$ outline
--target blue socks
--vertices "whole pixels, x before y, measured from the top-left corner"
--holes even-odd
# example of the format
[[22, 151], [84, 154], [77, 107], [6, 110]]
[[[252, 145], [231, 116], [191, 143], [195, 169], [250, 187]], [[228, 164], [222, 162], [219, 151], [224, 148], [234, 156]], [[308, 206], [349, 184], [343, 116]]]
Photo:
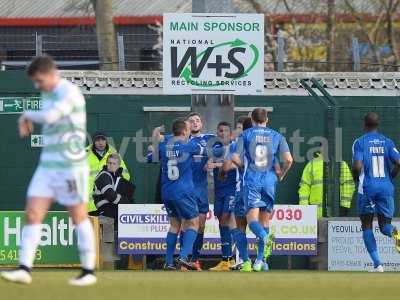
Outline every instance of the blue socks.
[[382, 264], [381, 263], [377, 249], [377, 245], [376, 242], [372, 229], [367, 229], [363, 231], [363, 237], [364, 243], [371, 258], [374, 264], [374, 266], [375, 268]]
[[183, 246], [181, 246], [180, 254], [180, 258], [185, 259], [187, 260], [189, 255], [191, 252], [193, 248], [193, 246], [197, 236], [197, 231], [196, 231], [193, 229], [187, 229], [183, 234]]
[[379, 229], [381, 229], [381, 233], [386, 236], [391, 237], [392, 237], [393, 229], [393, 225], [391, 224], [384, 224], [382, 228]]
[[176, 245], [177, 241], [177, 235], [176, 233], [168, 232], [166, 239], [167, 249], [166, 254], [165, 261], [167, 265], [172, 265], [173, 263], [173, 259]]
[[230, 230], [228, 226], [221, 226], [219, 227], [220, 231], [221, 243], [222, 257], [224, 258], [228, 258], [232, 257], [232, 238]]
[[256, 221], [252, 221], [249, 225], [250, 230], [254, 233], [258, 240], [257, 243], [258, 243], [257, 260], [262, 260], [264, 257], [264, 253], [265, 243], [267, 236], [267, 234], [265, 230], [261, 225], [260, 223]]
[[[269, 227], [263, 227], [264, 231], [266, 232], [266, 236], [264, 241], [260, 239], [257, 239], [257, 245], [258, 249], [264, 249], [265, 247], [265, 241], [268, 237], [269, 233]], [[257, 259], [259, 260], [264, 258], [264, 252], [263, 250], [261, 254], [259, 250], [257, 253]], [[262, 258], [261, 256], [262, 253]]]
[[184, 232], [182, 229], [179, 234], [179, 241], [180, 249], [184, 248], [183, 247], [183, 240]]
[[197, 261], [199, 259], [201, 248], [202, 250], [203, 245], [204, 233], [198, 233], [195, 241], [193, 245], [193, 249], [192, 258], [193, 261]]
[[248, 250], [248, 246], [247, 241], [246, 234], [237, 228], [236, 228], [232, 230], [231, 233], [233, 240], [236, 245], [237, 249], [238, 249], [240, 258], [244, 261], [248, 261], [249, 259]]

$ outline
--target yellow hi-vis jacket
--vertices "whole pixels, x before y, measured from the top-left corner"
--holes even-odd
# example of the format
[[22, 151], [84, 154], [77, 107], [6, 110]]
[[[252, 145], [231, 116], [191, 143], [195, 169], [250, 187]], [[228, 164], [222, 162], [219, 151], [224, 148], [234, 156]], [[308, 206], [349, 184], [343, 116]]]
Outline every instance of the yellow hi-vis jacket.
[[[323, 217], [323, 186], [324, 182], [323, 160], [321, 153], [319, 156], [310, 161], [304, 168], [298, 193], [299, 193], [299, 205], [317, 205], [318, 218]], [[351, 202], [355, 189], [355, 185], [349, 167], [345, 161], [342, 161], [340, 168], [340, 206], [346, 208], [351, 208]]]
[[[87, 157], [90, 170], [89, 182], [88, 199], [89, 199], [88, 204], [88, 212], [96, 211], [97, 209], [94, 203], [93, 195], [93, 191], [95, 179], [97, 175], [102, 169], [106, 162], [109, 155], [113, 153], [118, 153], [112, 146], [108, 145], [105, 153], [101, 159], [95, 154], [93, 149], [93, 145], [89, 145], [86, 149], [87, 153]], [[122, 177], [129, 181], [131, 177], [127, 169], [126, 165], [121, 158], [121, 166], [123, 169]]]

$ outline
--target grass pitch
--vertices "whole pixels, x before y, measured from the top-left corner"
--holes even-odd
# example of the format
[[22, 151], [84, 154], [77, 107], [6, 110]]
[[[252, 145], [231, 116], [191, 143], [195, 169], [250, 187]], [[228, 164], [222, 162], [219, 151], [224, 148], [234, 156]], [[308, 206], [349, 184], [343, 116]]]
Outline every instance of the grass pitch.
[[90, 300], [117, 300], [121, 299], [144, 300], [169, 299], [178, 300], [182, 299], [221, 300], [227, 299], [231, 300], [282, 299], [316, 299], [320, 300], [325, 299], [360, 299], [364, 300], [371, 299], [399, 299], [400, 274], [392, 273], [358, 273], [338, 272], [334, 273], [311, 271], [272, 271], [268, 273], [249, 273], [245, 274], [233, 272], [226, 273], [198, 272], [136, 272], [132, 271], [98, 272], [99, 284], [89, 287], [70, 287], [66, 283], [69, 278], [75, 275], [77, 271], [48, 271], [40, 270], [33, 273], [33, 283], [28, 286], [17, 285], [0, 281], [1, 299], [14, 300], [26, 299], [33, 300], [77, 300], [81, 299]]

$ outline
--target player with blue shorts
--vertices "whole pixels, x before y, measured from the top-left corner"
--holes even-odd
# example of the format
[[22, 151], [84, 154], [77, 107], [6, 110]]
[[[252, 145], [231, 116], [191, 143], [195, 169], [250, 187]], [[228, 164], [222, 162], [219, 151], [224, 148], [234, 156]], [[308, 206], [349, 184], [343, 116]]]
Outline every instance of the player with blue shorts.
[[[246, 217], [250, 230], [254, 233], [258, 240], [257, 245], [257, 258], [253, 265], [253, 271], [268, 271], [268, 265], [265, 261], [265, 257], [269, 254], [265, 251], [268, 239], [270, 214], [273, 208], [275, 196], [275, 190], [277, 182], [282, 180], [292, 165], [293, 161], [288, 145], [284, 137], [277, 132], [267, 127], [268, 120], [266, 110], [262, 108], [256, 108], [251, 115], [253, 123], [253, 127], [244, 131], [239, 139], [242, 140], [244, 153], [243, 162], [244, 171], [243, 178], [243, 195], [246, 212]], [[242, 164], [239, 153], [232, 154], [232, 161], [238, 165]], [[282, 168], [275, 169], [275, 162], [280, 156], [283, 162]]]
[[[201, 271], [201, 266], [199, 260], [200, 252], [203, 246], [204, 232], [207, 212], [209, 212], [208, 190], [207, 171], [207, 165], [208, 159], [207, 152], [204, 150], [204, 154], [195, 156], [192, 163], [193, 180], [194, 188], [198, 201], [199, 217], [199, 228], [197, 237], [194, 246], [192, 256], [192, 265], [196, 270]], [[211, 134], [202, 134], [203, 124], [200, 114], [193, 112], [187, 118], [187, 120], [190, 124], [190, 140], [202, 147], [207, 147], [207, 145], [211, 139], [215, 139], [215, 135]]]
[[[248, 252], [248, 246], [246, 234], [247, 223], [246, 218], [246, 213], [242, 193], [243, 188], [242, 185], [243, 168], [240, 166], [233, 165], [231, 158], [233, 153], [238, 153], [243, 162], [243, 144], [241, 139], [240, 142], [235, 141], [230, 144], [229, 152], [227, 158], [223, 164], [222, 168], [222, 172], [228, 173], [229, 172], [236, 171], [238, 175], [236, 178], [235, 199], [233, 209], [235, 220], [233, 228], [231, 228], [231, 237], [239, 252], [239, 259], [235, 265], [231, 266], [231, 270], [240, 270], [243, 272], [252, 272], [252, 267]], [[243, 131], [252, 127], [252, 121], [250, 117], [240, 119]]]
[[229, 154], [229, 150], [231, 143], [231, 135], [232, 137], [231, 126], [229, 123], [222, 121], [217, 125], [217, 136], [218, 140], [213, 146], [213, 156], [208, 163], [208, 169], [212, 169], [213, 171], [215, 197], [214, 206], [214, 215], [218, 218], [220, 234], [222, 255], [222, 260], [214, 267], [209, 270], [212, 271], [230, 271], [230, 269], [235, 263], [235, 262], [232, 256], [232, 241], [231, 228], [234, 222], [232, 215], [235, 200], [236, 184], [239, 175], [237, 169], [233, 169], [225, 173], [221, 170], [223, 163]]
[[[234, 270], [239, 270], [242, 272], [252, 272], [252, 266], [248, 251], [248, 244], [246, 236], [247, 221], [246, 218], [246, 210], [243, 195], [243, 168], [239, 166], [235, 166], [232, 161], [232, 153], [238, 153], [242, 162], [244, 161], [243, 150], [243, 140], [239, 138], [239, 142], [232, 143], [230, 147], [230, 154], [224, 163], [222, 171], [227, 172], [233, 168], [237, 169], [239, 174], [236, 186], [236, 191], [234, 209], [235, 223], [236, 227], [231, 230], [233, 240], [239, 252], [239, 261], [231, 268]], [[265, 261], [272, 253], [272, 247], [275, 236], [269, 233], [265, 251]], [[243, 131], [252, 127], [252, 119], [249, 117], [242, 119], [242, 125]], [[276, 173], [280, 173], [280, 167], [279, 162], [275, 161], [274, 166]]]
[[173, 135], [159, 144], [159, 155], [161, 166], [161, 196], [170, 220], [170, 228], [166, 238], [167, 249], [165, 269], [175, 270], [173, 261], [173, 257], [177, 241], [177, 237], [180, 231], [182, 236], [182, 244], [178, 261], [181, 269], [192, 269], [191, 265], [187, 259], [193, 249], [193, 245], [196, 239], [199, 223], [199, 214], [197, 198], [194, 192], [192, 169], [193, 156], [202, 154], [203, 148], [196, 143], [192, 142], [188, 142], [189, 134], [189, 124], [182, 120], [178, 120], [173, 123], [172, 131]]
[[379, 227], [382, 234], [394, 239], [397, 251], [400, 252], [400, 234], [396, 228], [391, 224], [394, 212], [394, 187], [392, 182], [394, 178], [398, 173], [400, 169], [400, 155], [393, 141], [378, 132], [379, 118], [376, 113], [368, 113], [364, 118], [364, 129], [366, 133], [354, 141], [353, 148], [353, 165], [352, 170], [354, 179], [358, 183], [358, 208], [362, 226], [363, 236], [364, 243], [373, 262], [374, 267], [372, 271], [377, 272], [383, 272], [384, 270], [380, 260], [375, 239], [372, 228], [374, 216], [377, 213]]

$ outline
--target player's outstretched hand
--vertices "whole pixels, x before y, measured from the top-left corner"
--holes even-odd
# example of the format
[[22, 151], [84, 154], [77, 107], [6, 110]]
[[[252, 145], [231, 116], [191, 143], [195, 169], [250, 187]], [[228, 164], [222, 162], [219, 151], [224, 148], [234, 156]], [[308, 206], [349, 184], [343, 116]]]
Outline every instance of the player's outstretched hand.
[[33, 131], [33, 126], [32, 122], [27, 119], [22, 115], [18, 120], [19, 136], [22, 138], [24, 138], [30, 135]]

